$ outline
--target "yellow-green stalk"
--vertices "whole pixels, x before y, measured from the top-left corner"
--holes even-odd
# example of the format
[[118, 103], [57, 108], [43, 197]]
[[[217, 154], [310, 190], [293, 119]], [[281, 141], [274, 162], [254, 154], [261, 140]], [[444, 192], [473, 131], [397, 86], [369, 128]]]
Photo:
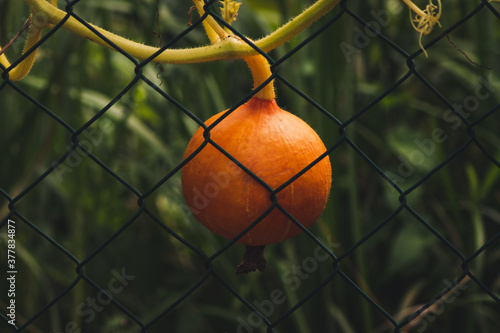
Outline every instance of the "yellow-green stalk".
[[[234, 59], [257, 55], [257, 51], [247, 44], [233, 38], [226, 38], [213, 45], [186, 49], [167, 49], [157, 56], [153, 61], [163, 63], [175, 63], [180, 64], [206, 62], [223, 59]], [[286, 42], [317, 20], [331, 9], [337, 5], [340, 0], [317, 0], [316, 2], [283, 26], [264, 38], [255, 41], [255, 45], [266, 53]], [[114, 48], [107, 43], [80, 22], [65, 12], [57, 8], [57, 0], [51, 0], [50, 3], [44, 0], [25, 0], [34, 16], [44, 17], [47, 21], [46, 29], [68, 18], [62, 27], [72, 32], [106, 47]], [[112, 42], [135, 58], [146, 59], [159, 50], [158, 48], [138, 43], [114, 34], [94, 25], [88, 24], [93, 28]], [[18, 80], [24, 77], [31, 67], [35, 57], [34, 53], [20, 64], [21, 69], [13, 69], [10, 73], [11, 80]], [[36, 27], [32, 25], [29, 30], [34, 29], [31, 33], [31, 41], [38, 41], [40, 37], [40, 31], [36, 31], [44, 27]], [[11, 66], [6, 56], [2, 55], [0, 59], [0, 63], [7, 68]], [[231, 6], [229, 13], [230, 17], [235, 18], [237, 7]], [[205, 27], [214, 18], [209, 17]], [[220, 36], [216, 30], [216, 34], [211, 37]]]

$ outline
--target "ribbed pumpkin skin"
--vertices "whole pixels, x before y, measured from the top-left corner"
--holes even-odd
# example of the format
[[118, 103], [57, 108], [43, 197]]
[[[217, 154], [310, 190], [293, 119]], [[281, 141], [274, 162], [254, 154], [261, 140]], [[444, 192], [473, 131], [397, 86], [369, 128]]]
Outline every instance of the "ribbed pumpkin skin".
[[[253, 98], [225, 118], [210, 131], [210, 138], [275, 190], [327, 150], [314, 130], [298, 117], [279, 108], [274, 100], [269, 101]], [[270, 192], [209, 143], [182, 168], [182, 187], [187, 204], [196, 218], [211, 231], [231, 240], [271, 207]], [[320, 216], [325, 206], [330, 190], [332, 175], [329, 158], [326, 157], [277, 194], [278, 203], [307, 228], [311, 226]], [[276, 207], [257, 225], [238, 241], [244, 245], [257, 246], [279, 242], [303, 232]], [[205, 142], [203, 135], [203, 128], [199, 128], [189, 143], [183, 159], [188, 157]], [[221, 112], [206, 121], [207, 127], [225, 113]]]

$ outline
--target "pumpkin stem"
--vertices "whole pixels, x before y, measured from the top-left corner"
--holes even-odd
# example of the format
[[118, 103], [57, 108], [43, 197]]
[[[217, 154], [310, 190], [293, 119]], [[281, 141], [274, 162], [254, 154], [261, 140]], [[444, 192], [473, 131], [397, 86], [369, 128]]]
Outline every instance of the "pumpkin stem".
[[236, 271], [236, 275], [246, 274], [254, 271], [258, 269], [260, 271], [264, 271], [267, 265], [267, 262], [265, 258], [263, 253], [265, 246], [246, 246], [246, 250], [244, 254], [242, 262], [237, 266]]
[[[254, 90], [272, 75], [268, 61], [264, 56], [260, 54], [243, 58], [250, 68], [254, 82]], [[211, 44], [215, 44], [229, 37], [236, 37], [231, 31], [227, 31], [220, 27], [221, 26], [209, 14], [202, 23], [211, 42]], [[222, 11], [224, 18], [228, 24], [231, 24], [236, 18], [238, 10], [241, 4], [230, 0], [223, 1], [224, 7]], [[255, 97], [265, 100], [275, 100], [275, 95], [273, 81], [271, 80], [268, 84], [256, 93]], [[203, 0], [193, 0], [193, 1], [201, 17], [206, 13], [203, 8], [204, 4]]]
[[[243, 58], [247, 63], [251, 71], [254, 83], [254, 90], [258, 87], [268, 79], [272, 74], [269, 63], [265, 57], [261, 55], [257, 55], [255, 56], [251, 56]], [[255, 97], [265, 100], [275, 100], [275, 94], [273, 81], [272, 79], [269, 83], [256, 93]]]

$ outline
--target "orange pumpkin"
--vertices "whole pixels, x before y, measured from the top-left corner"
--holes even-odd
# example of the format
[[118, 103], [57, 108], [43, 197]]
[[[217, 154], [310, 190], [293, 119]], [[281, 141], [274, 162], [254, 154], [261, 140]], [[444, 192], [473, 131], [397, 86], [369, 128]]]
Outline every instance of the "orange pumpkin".
[[[255, 97], [238, 108], [214, 127], [210, 132], [209, 138], [257, 176], [271, 188], [276, 189], [302, 170], [327, 150], [315, 131], [298, 117], [279, 108], [274, 100], [264, 100]], [[182, 169], [182, 185], [185, 199], [193, 214], [205, 227], [227, 239], [233, 239], [272, 206], [271, 192], [208, 142]], [[327, 156], [290, 184], [277, 193], [277, 201], [282, 207], [304, 226], [308, 228], [319, 218], [325, 206], [329, 194], [332, 176], [329, 158]], [[268, 215], [237, 241], [248, 246], [254, 247], [279, 242], [302, 232], [277, 206]], [[195, 133], [188, 145], [183, 159], [189, 158], [205, 141], [204, 129], [200, 127]], [[226, 112], [222, 112], [208, 119], [205, 124], [209, 126]]]

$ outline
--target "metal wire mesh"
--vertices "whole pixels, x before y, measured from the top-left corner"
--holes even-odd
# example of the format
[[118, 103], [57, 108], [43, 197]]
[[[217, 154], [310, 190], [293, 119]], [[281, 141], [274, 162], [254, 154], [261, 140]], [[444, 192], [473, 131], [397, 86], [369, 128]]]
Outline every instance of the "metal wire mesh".
[[[210, 253], [199, 249], [197, 245], [186, 239], [166, 220], [153, 212], [146, 202], [160, 187], [167, 186], [189, 160], [180, 163], [167, 172], [161, 180], [145, 190], [139, 190], [105, 162], [86, 144], [93, 126], [102, 121], [107, 112], [117, 104], [139, 82], [145, 83], [180, 112], [204, 127], [203, 121], [168, 94], [159, 85], [144, 75], [143, 70], [156, 55], [142, 62], [133, 58], [89, 25], [75, 12], [79, 2], [68, 2], [64, 9], [67, 13], [66, 18], [73, 17], [105, 41], [133, 65], [135, 72], [132, 79], [121, 91], [82, 126], [75, 128], [17, 84], [9, 79], [9, 69], [3, 69], [0, 91], [19, 94], [36, 107], [36, 112], [42, 112], [52, 118], [55, 125], [64, 129], [70, 137], [68, 144], [69, 149], [52, 164], [17, 192], [0, 187], [1, 196], [8, 201], [8, 213], [0, 225], [0, 229], [6, 232], [10, 219], [31, 228], [36, 235], [45, 239], [48, 244], [73, 263], [74, 272], [68, 272], [72, 281], [43, 307], [35, 309], [33, 316], [22, 318], [19, 314], [15, 325], [9, 325], [8, 310], [2, 308], [2, 331], [21, 332], [35, 332], [33, 328], [39, 318], [47, 315], [52, 307], [63, 299], [78, 286], [84, 284], [93, 287], [105, 304], [111, 304], [131, 322], [132, 330], [141, 332], [170, 331], [159, 323], [167, 316], [175, 312], [183, 301], [190, 298], [210, 280], [214, 279], [255, 316], [252, 320], [263, 323], [260, 331], [274, 332], [280, 329], [280, 325], [296, 315], [297, 310], [312, 298], [321, 294], [325, 287], [340, 279], [344, 285], [352, 289], [386, 322], [385, 331], [406, 332], [427, 313], [450, 297], [453, 292], [469, 279], [480, 289], [480, 293], [499, 309], [500, 301], [498, 294], [471, 270], [470, 266], [480, 255], [498, 243], [500, 231], [489, 235], [478, 249], [467, 255], [445, 236], [410, 203], [411, 194], [472, 147], [477, 147], [490, 164], [500, 168], [498, 154], [487, 147], [476, 133], [476, 127], [498, 118], [500, 103], [496, 105], [471, 121], [442, 92], [437, 90], [422, 73], [422, 65], [417, 65], [417, 60], [424, 57], [421, 48], [410, 54], [382, 33], [373, 20], [369, 23], [350, 9], [350, 2], [342, 1], [336, 11], [328, 15], [320, 27], [314, 27], [306, 38], [284, 55], [271, 57], [252, 45], [270, 61], [274, 79], [308, 104], [317, 113], [323, 115], [328, 131], [338, 133], [338, 137], [327, 148], [327, 153], [333, 160], [338, 147], [347, 147], [365, 164], [373, 170], [372, 176], [380, 178], [397, 193], [398, 203], [386, 217], [375, 219], [370, 231], [362, 234], [356, 242], [340, 253], [321, 240], [320, 235], [304, 228], [275, 200], [266, 213], [278, 207], [303, 229], [304, 233], [324, 254], [324, 260], [329, 262], [330, 270], [306, 295], [298, 297], [295, 304], [277, 316], [273, 316], [260, 306], [243, 295], [228, 277], [214, 266], [214, 261], [231, 249], [239, 237]], [[293, 55], [312, 43], [315, 38], [323, 34], [333, 34], [328, 28], [334, 27], [339, 20], [351, 20], [370, 33], [386, 48], [392, 49], [399, 59], [406, 62], [406, 71], [400, 78], [366, 105], [341, 122], [332, 110], [325, 109], [288, 79], [280, 71], [280, 67], [292, 59]], [[419, 80], [427, 92], [452, 111], [448, 114], [465, 126], [464, 143], [406, 189], [402, 186], [402, 177], [387, 171], [359, 145], [350, 133], [351, 128], [365, 115], [371, 112], [397, 89], [403, 89], [408, 80]], [[384, 307], [366, 291], [365, 287], [348, 274], [345, 267], [347, 260], [355, 255], [356, 251], [395, 219], [404, 214], [417, 220], [427, 231], [440, 241], [444, 251], [450, 251], [461, 266], [460, 274], [439, 293], [402, 317], [396, 317], [392, 310]], [[16, 209], [37, 186], [48, 181], [48, 176], [57, 173], [60, 167], [69, 162], [75, 152], [94, 163], [123, 187], [130, 197], [138, 203], [135, 212], [127, 221], [123, 221], [113, 234], [90, 253], [74, 253], [66, 246], [49, 235], [39, 226], [36, 217], [29, 217]], [[202, 274], [185, 290], [171, 302], [156, 309], [155, 315], [146, 320], [125, 304], [130, 304], [113, 297], [114, 289], [102, 282], [97, 282], [85, 271], [90, 263], [145, 215], [157, 224], [162, 232], [174, 238], [197, 256], [205, 267]], [[471, 11], [425, 44], [425, 49], [430, 53], [436, 44], [467, 23], [470, 18], [482, 12], [500, 20], [500, 14], [490, 2], [484, 0]], [[161, 48], [164, 50], [173, 47], [193, 30], [200, 26], [203, 16]], [[34, 48], [42, 47], [61, 27], [65, 19], [46, 34]], [[127, 284], [127, 272], [113, 271], [115, 278]], [[206, 6], [207, 13], [223, 23], [217, 15], [212, 2]], [[233, 110], [249, 99], [256, 92], [253, 92], [233, 105]], [[79, 332], [78, 327], [70, 323], [63, 328], [70, 332]], [[234, 160], [232, 156], [208, 138], [206, 144], [213, 145]], [[239, 331], [252, 332], [255, 326], [239, 326]], [[292, 179], [270, 194], [274, 194], [296, 179]], [[272, 298], [278, 303], [282, 296], [277, 292]], [[27, 56], [29, 52], [14, 62], [13, 67]], [[256, 220], [241, 236], [260, 221]], [[432, 323], [427, 320], [425, 328], [432, 327]], [[229, 27], [235, 33], [244, 38], [236, 29]], [[240, 165], [256, 178], [245, 166]]]

